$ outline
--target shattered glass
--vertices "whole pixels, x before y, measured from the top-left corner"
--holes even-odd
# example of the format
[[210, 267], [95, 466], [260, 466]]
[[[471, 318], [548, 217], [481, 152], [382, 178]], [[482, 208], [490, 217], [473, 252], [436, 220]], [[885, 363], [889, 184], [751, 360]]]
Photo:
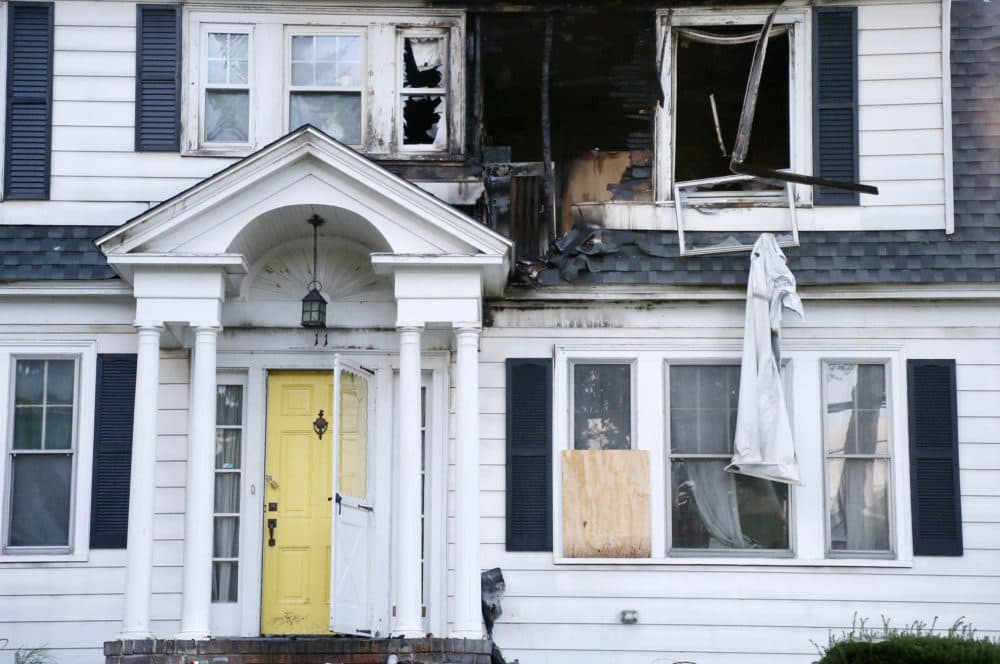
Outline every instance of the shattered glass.
[[402, 100], [403, 145], [443, 145], [446, 141], [445, 94], [411, 94], [419, 90], [429, 93], [443, 91], [445, 84], [445, 38], [436, 37], [407, 37], [403, 43], [403, 57], [404, 61], [402, 86], [406, 91]]

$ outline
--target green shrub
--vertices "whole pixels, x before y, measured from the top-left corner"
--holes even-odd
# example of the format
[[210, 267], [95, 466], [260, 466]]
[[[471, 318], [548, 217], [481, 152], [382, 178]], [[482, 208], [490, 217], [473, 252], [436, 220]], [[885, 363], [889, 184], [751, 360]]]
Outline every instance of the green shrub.
[[903, 628], [892, 628], [883, 616], [883, 629], [872, 629], [867, 627], [863, 619], [859, 622], [856, 616], [850, 631], [845, 631], [838, 638], [831, 635], [827, 646], [819, 648], [822, 658], [815, 664], [1000, 664], [1000, 642], [992, 640], [987, 637], [977, 638], [974, 629], [960, 617], [948, 631], [935, 633], [936, 619], [930, 626], [922, 622], [915, 622]]

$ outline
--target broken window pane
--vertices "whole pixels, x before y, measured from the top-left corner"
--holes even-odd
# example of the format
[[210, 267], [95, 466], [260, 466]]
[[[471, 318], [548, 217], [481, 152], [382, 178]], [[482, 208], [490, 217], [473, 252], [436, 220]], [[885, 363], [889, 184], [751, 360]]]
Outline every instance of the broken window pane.
[[361, 145], [361, 93], [293, 93], [291, 97], [290, 116], [290, 131], [305, 124], [312, 124], [326, 133], [349, 145]]
[[[741, 112], [755, 46], [753, 41], [737, 44], [705, 43], [679, 33], [677, 40], [675, 67], [676, 94], [674, 99], [675, 119], [675, 181], [684, 181], [730, 175], [729, 163]], [[763, 71], [747, 161], [774, 169], [788, 168], [790, 164], [789, 71], [789, 32], [770, 37]], [[720, 188], [739, 191], [772, 190], [777, 187], [757, 180], [735, 182]], [[721, 35], [743, 34], [754, 30], [754, 26], [718, 26], [704, 32]], [[718, 132], [714, 118], [718, 116]]]
[[411, 88], [435, 89], [443, 87], [444, 39], [440, 37], [406, 37], [404, 41], [404, 55], [403, 88]]
[[574, 364], [574, 449], [631, 449], [631, 364]]
[[441, 145], [445, 142], [444, 133], [444, 97], [438, 95], [404, 96], [403, 105], [403, 139], [404, 145]]
[[447, 139], [446, 108], [447, 104], [445, 59], [446, 55], [446, 39], [442, 36], [411, 36], [403, 38], [403, 61], [401, 71], [402, 98], [401, 103], [402, 127], [402, 145], [418, 146], [422, 145], [442, 147], [446, 145]]

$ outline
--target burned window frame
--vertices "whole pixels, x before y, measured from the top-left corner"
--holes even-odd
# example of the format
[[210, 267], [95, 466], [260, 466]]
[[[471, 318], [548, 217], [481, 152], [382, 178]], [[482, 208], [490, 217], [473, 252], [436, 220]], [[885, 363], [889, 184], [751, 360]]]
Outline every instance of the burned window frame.
[[[438, 152], [447, 150], [450, 141], [453, 112], [451, 105], [452, 87], [451, 82], [453, 58], [449, 57], [452, 51], [450, 30], [440, 27], [396, 26], [396, 80], [397, 86], [394, 112], [397, 118], [396, 125], [396, 146], [399, 151], [407, 153]], [[406, 39], [421, 38], [441, 39], [443, 43], [442, 76], [441, 86], [433, 88], [408, 87], [404, 85], [406, 65], [405, 46]], [[443, 140], [425, 144], [405, 144], [405, 100], [412, 96], [440, 96], [443, 101], [443, 118], [439, 118], [438, 122], [443, 122]]]
[[[290, 115], [291, 35], [356, 34], [362, 37], [361, 101], [362, 105], [361, 143], [351, 147], [376, 159], [392, 159], [437, 161], [453, 159], [463, 153], [465, 142], [465, 11], [454, 9], [419, 7], [314, 8], [308, 11], [262, 7], [250, 10], [223, 5], [183, 8], [184, 62], [182, 77], [182, 156], [243, 157], [289, 133]], [[423, 145], [404, 150], [401, 145], [399, 94], [402, 44], [398, 33], [413, 30], [445, 35], [446, 41], [446, 140], [444, 145]], [[206, 142], [203, 135], [206, 64], [204, 60], [205, 35], [209, 30], [218, 32], [235, 31], [250, 34], [249, 56], [251, 71], [249, 85], [250, 121], [248, 142], [242, 144]], [[276, 94], [282, 98], [274, 104]]]
[[[713, 26], [746, 26], [748, 30], [762, 26], [767, 18], [767, 10], [745, 10], [731, 9], [723, 12], [694, 9], [675, 9], [658, 12], [658, 63], [665, 102], [657, 109], [656, 128], [656, 199], [658, 203], [674, 203], [674, 175], [676, 116], [673, 110], [673, 103], [677, 96], [676, 83], [676, 66], [677, 28], [704, 29], [709, 32]], [[809, 83], [811, 32], [811, 15], [807, 8], [779, 10], [774, 22], [776, 26], [788, 27], [789, 45], [789, 169], [794, 172], [811, 172], [812, 150], [811, 87]], [[738, 202], [765, 207], [785, 207], [789, 204], [784, 188], [765, 193], [729, 191], [703, 192], [690, 196], [706, 203]], [[792, 188], [795, 204], [800, 206], [812, 204], [812, 187], [793, 183]], [[759, 223], [745, 219], [741, 222], [724, 221], [725, 230], [759, 230]], [[728, 148], [732, 149], [737, 127], [721, 127]], [[705, 229], [722, 230], [718, 220], [705, 221]]]

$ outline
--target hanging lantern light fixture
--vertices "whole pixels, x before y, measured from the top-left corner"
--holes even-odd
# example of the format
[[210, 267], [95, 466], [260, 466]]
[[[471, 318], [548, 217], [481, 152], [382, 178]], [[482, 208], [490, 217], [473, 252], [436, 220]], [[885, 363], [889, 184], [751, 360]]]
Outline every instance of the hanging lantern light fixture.
[[327, 301], [321, 293], [322, 284], [317, 280], [318, 248], [318, 228], [325, 222], [319, 215], [314, 214], [306, 221], [314, 228], [313, 249], [313, 263], [312, 280], [307, 286], [308, 292], [302, 300], [302, 311], [301, 326], [308, 328], [324, 328], [326, 324], [326, 315]]

